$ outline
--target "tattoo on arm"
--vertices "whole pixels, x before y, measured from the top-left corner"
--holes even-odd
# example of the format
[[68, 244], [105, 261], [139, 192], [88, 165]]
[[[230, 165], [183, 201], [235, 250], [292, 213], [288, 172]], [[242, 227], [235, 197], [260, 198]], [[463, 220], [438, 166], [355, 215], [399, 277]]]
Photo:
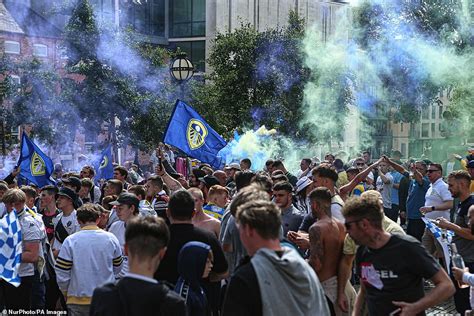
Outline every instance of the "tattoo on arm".
[[324, 254], [323, 239], [322, 241], [321, 231], [320, 227], [315, 225], [310, 228], [309, 232], [310, 248], [310, 256], [309, 260], [310, 264], [314, 269], [317, 273], [322, 267], [322, 261]]

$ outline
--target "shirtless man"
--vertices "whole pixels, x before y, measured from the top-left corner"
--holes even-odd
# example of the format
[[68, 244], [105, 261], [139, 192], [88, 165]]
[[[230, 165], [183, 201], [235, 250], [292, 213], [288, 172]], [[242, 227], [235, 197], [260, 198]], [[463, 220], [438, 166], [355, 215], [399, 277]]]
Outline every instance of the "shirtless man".
[[191, 188], [187, 190], [193, 196], [195, 204], [195, 213], [192, 219], [192, 222], [194, 226], [213, 232], [219, 239], [220, 229], [221, 224], [219, 220], [211, 216], [204, 213], [203, 208], [204, 201], [203, 194], [201, 190], [197, 188]]
[[337, 307], [337, 270], [342, 253], [342, 249], [345, 236], [345, 230], [343, 224], [331, 216], [331, 193], [326, 187], [318, 187], [309, 194], [313, 216], [318, 220], [309, 228], [310, 252], [309, 263], [313, 268], [318, 276], [328, 299], [332, 304], [329, 304], [331, 312], [335, 311], [335, 315], [342, 315], [342, 311]]

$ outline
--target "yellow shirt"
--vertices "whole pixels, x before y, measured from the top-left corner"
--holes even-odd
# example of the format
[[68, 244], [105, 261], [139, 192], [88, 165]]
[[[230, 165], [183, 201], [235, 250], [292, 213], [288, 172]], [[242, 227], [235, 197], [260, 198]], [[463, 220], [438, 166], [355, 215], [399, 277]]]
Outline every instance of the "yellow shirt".
[[[387, 217], [388, 216], [384, 216], [382, 223], [383, 229], [387, 232], [393, 234], [400, 234], [405, 235], [405, 233], [401, 226]], [[343, 253], [347, 255], [355, 255], [357, 250], [358, 246], [354, 241], [349, 235], [350, 234], [346, 234], [343, 247]]]

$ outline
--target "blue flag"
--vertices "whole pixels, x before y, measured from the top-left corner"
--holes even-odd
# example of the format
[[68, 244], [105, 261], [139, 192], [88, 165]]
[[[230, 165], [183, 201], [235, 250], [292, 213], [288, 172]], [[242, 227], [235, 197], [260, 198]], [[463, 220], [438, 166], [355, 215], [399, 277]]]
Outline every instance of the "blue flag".
[[20, 168], [20, 176], [35, 184], [40, 188], [46, 185], [55, 184], [55, 182], [49, 178], [54, 170], [54, 166], [52, 160], [42, 152], [38, 146], [31, 140], [27, 137], [26, 133], [23, 133], [21, 144], [21, 151], [18, 165]]
[[3, 218], [0, 219], [0, 249], [3, 249], [0, 253], [0, 277], [17, 288], [21, 284], [21, 279], [18, 274], [21, 261], [22, 245], [22, 239], [20, 222], [18, 217], [16, 211], [12, 211], [6, 214]]
[[95, 179], [96, 183], [101, 179], [105, 179], [107, 180], [113, 178], [114, 168], [112, 158], [112, 146], [110, 143], [102, 152], [98, 160], [95, 161], [93, 165], [96, 172], [96, 174]]
[[206, 122], [193, 108], [182, 101], [177, 100], [176, 104], [166, 130], [163, 142], [178, 148], [191, 157], [195, 158], [203, 162], [208, 163], [215, 168], [220, 168], [222, 164], [222, 157], [218, 155], [219, 151], [227, 145], [226, 141], [214, 130], [209, 126]]

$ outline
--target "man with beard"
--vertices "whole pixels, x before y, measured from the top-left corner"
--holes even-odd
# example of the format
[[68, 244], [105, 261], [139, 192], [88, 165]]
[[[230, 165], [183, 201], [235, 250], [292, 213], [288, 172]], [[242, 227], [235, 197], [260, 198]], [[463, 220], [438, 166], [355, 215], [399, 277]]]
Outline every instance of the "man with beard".
[[[453, 242], [455, 243], [457, 250], [463, 259], [466, 267], [473, 271], [474, 271], [474, 236], [471, 232], [469, 224], [468, 210], [474, 203], [474, 197], [470, 195], [470, 189], [469, 189], [471, 178], [467, 171], [461, 170], [450, 172], [448, 179], [448, 190], [450, 191], [453, 198], [458, 198], [460, 201], [457, 212], [455, 223], [451, 223], [443, 217], [441, 217], [435, 222], [440, 228], [450, 230], [454, 232]], [[457, 311], [463, 315], [467, 309], [471, 309], [469, 297], [469, 288], [459, 288], [455, 281], [456, 291], [454, 298]]]

